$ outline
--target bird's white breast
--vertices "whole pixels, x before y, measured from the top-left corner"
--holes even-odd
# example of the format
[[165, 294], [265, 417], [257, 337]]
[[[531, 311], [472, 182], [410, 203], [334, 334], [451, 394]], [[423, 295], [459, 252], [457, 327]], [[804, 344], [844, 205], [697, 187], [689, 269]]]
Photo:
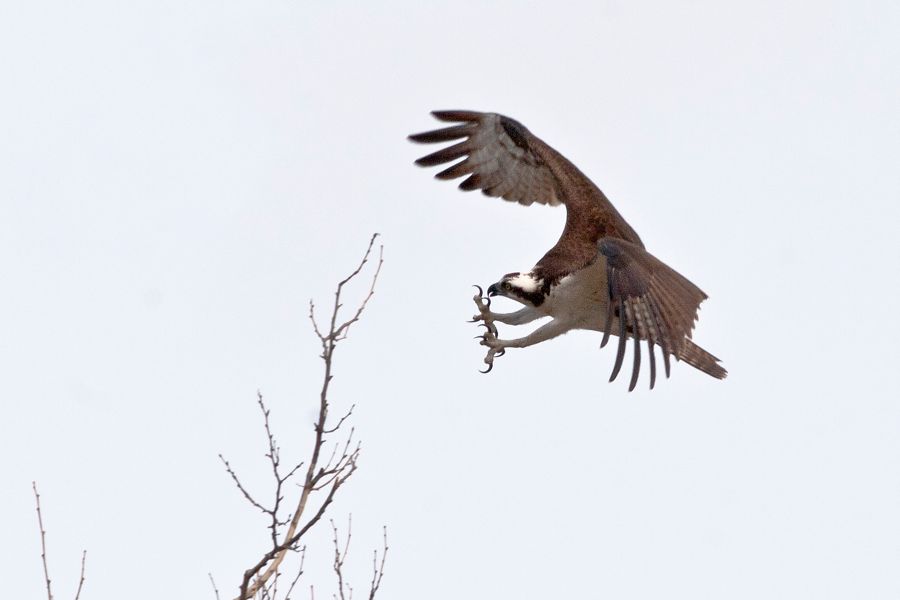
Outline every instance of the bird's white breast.
[[608, 294], [605, 258], [601, 257], [591, 265], [564, 277], [551, 289], [547, 298], [541, 307], [548, 316], [572, 323], [574, 328], [601, 330], [605, 324], [608, 306]]

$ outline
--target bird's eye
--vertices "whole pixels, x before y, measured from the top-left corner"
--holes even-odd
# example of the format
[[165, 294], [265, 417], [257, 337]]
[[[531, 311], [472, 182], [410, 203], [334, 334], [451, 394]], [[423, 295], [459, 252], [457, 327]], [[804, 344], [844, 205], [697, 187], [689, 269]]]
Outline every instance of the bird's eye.
[[511, 284], [508, 282], [503, 282], [502, 286], [504, 290], [511, 290], [512, 288]]

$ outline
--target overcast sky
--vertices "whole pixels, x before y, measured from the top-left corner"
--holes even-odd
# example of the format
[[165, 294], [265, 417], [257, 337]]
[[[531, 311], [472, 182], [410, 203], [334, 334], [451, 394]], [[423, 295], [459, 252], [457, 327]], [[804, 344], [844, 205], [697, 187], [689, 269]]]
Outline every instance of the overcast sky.
[[[352, 419], [364, 447], [359, 469], [330, 511], [340, 521], [353, 512], [354, 536], [348, 570], [359, 591], [366, 586], [370, 556], [386, 523], [392, 547], [382, 590], [383, 598], [842, 598], [900, 598], [900, 409], [897, 376], [900, 162], [900, 3], [859, 1], [527, 2], [156, 2], [5, 2], [0, 9], [0, 386], [0, 568], [6, 598], [39, 598], [44, 587], [30, 481], [40, 485], [56, 598], [73, 597], [81, 549], [88, 548], [86, 599], [212, 598], [207, 571], [228, 598], [266, 545], [265, 523], [233, 488], [216, 457], [222, 451], [256, 490], [268, 485], [255, 393], [266, 395], [286, 457], [307, 454], [322, 365], [305, 315], [309, 297], [328, 302], [335, 282], [352, 269], [374, 230], [383, 234], [385, 269], [369, 311], [336, 357], [335, 412], [358, 404]], [[694, 339], [723, 360], [730, 377], [718, 382], [680, 363], [652, 392], [606, 381], [615, 355], [595, 333], [576, 333], [499, 358], [492, 374], [481, 375], [470, 287], [531, 266], [558, 238], [564, 209], [517, 206], [456, 189], [411, 164], [423, 152], [404, 136], [433, 127], [429, 109], [464, 108], [507, 113], [571, 159], [603, 189], [653, 252], [708, 293]], [[324, 598], [333, 591], [328, 538], [312, 536], [307, 582]]]

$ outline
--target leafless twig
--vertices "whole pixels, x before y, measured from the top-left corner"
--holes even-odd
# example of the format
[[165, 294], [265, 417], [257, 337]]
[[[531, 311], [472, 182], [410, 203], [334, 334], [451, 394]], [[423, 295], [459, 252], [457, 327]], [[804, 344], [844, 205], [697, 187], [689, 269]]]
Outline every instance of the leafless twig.
[[45, 579], [48, 600], [53, 600], [53, 597], [51, 589], [51, 578], [50, 580], [46, 556], [46, 545], [45, 541], [46, 533], [44, 529], [40, 505], [40, 496], [36, 487], [36, 482], [33, 481], [32, 483], [36, 504], [36, 508], [39, 524], [41, 543], [41, 555]]
[[80, 577], [78, 586], [75, 597], [75, 600], [79, 600], [81, 591], [85, 580], [85, 574], [86, 550], [83, 550], [81, 562]]
[[217, 587], [214, 579], [211, 573], [207, 573], [212, 586], [216, 600], [220, 600], [220, 598], [219, 591]]
[[[263, 415], [268, 444], [267, 454], [276, 483], [275, 498], [270, 508], [255, 499], [241, 482], [229, 463], [220, 455], [227, 471], [240, 491], [251, 504], [269, 517], [272, 546], [256, 563], [244, 572], [237, 600], [248, 600], [260, 593], [264, 599], [276, 595], [280, 566], [290, 551], [301, 552], [301, 571], [304, 549], [298, 547], [300, 540], [322, 517], [339, 489], [355, 472], [360, 451], [359, 443], [353, 443], [353, 428], [342, 443], [336, 443], [328, 460], [323, 466], [321, 453], [329, 435], [339, 432], [352, 413], [353, 407], [333, 425], [328, 423], [329, 405], [328, 395], [333, 375], [333, 356], [338, 343], [346, 339], [351, 328], [361, 317], [374, 293], [383, 262], [383, 247], [379, 247], [377, 264], [367, 293], [349, 319], [341, 320], [342, 293], [346, 285], [359, 275], [370, 260], [377, 234], [371, 239], [361, 261], [353, 272], [337, 284], [333, 306], [326, 331], [316, 319], [314, 302], [310, 301], [309, 316], [313, 329], [321, 344], [324, 373], [319, 396], [319, 413], [313, 428], [315, 436], [310, 461], [296, 465], [284, 475], [280, 469], [280, 452], [270, 427], [268, 411], [260, 394], [257, 399]], [[305, 474], [296, 507], [290, 515], [283, 520], [280, 516], [284, 483], [305, 464]], [[324, 495], [311, 513], [307, 515], [312, 494], [321, 491]], [[289, 596], [300, 574], [287, 590]]]
[[[334, 556], [332, 565], [337, 579], [338, 592], [334, 596], [335, 600], [352, 600], [353, 594], [353, 588], [345, 582], [343, 571], [344, 563], [348, 553], [352, 534], [352, 515], [348, 520], [347, 534], [342, 549], [338, 529], [332, 519], [331, 523], [333, 534]], [[383, 530], [383, 546], [380, 562], [378, 550], [374, 550], [373, 563], [373, 573], [368, 596], [369, 600], [373, 600], [379, 589], [383, 575], [388, 548], [387, 539], [387, 530], [386, 526]]]
[[[53, 600], [53, 595], [51, 589], [51, 583], [46, 554], [46, 532], [44, 528], [40, 502], [40, 495], [37, 489], [36, 484], [33, 480], [32, 486], [35, 499], [37, 516], [38, 518], [41, 542], [41, 554], [46, 588], [48, 600]], [[86, 549], [82, 553], [79, 583], [75, 595], [75, 600], [79, 600], [85, 579]]]
[[374, 550], [373, 565], [373, 575], [370, 587], [369, 600], [374, 600], [376, 594], [379, 590], [384, 572], [386, 557], [388, 552], [387, 531], [386, 525], [383, 529], [383, 547], [380, 564], [378, 558], [378, 551]]
[[234, 482], [242, 494], [251, 504], [269, 517], [270, 521], [269, 527], [271, 539], [273, 546], [278, 546], [279, 528], [287, 524], [287, 520], [280, 519], [281, 504], [284, 499], [283, 492], [284, 486], [304, 464], [301, 462], [295, 465], [286, 473], [282, 473], [280, 453], [280, 449], [272, 432], [269, 419], [270, 412], [265, 403], [261, 393], [257, 391], [257, 402], [263, 417], [264, 428], [267, 439], [267, 450], [265, 457], [269, 460], [275, 484], [275, 490], [272, 508], [268, 508], [254, 498], [244, 486], [228, 461], [219, 453], [219, 457]]
[[352, 600], [352, 587], [345, 583], [343, 576], [343, 567], [349, 548], [352, 532], [352, 515], [348, 519], [348, 526], [346, 540], [342, 551], [340, 546], [338, 530], [333, 520], [330, 521], [333, 533], [334, 554], [333, 569], [337, 578], [338, 590], [338, 594], [341, 600], [347, 600], [345, 597], [345, 586]]
[[304, 572], [304, 567], [306, 551], [306, 547], [305, 546], [300, 549], [300, 557], [299, 568], [286, 593], [285, 600], [291, 600], [291, 594], [300, 578]]

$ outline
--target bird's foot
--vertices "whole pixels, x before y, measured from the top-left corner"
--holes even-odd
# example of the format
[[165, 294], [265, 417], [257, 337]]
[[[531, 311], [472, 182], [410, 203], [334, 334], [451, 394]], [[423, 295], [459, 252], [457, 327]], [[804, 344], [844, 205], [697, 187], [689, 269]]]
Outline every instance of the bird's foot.
[[484, 359], [484, 363], [488, 366], [482, 373], [488, 373], [492, 370], [494, 358], [505, 354], [505, 345], [502, 340], [497, 339], [496, 334], [488, 330], [476, 339], [481, 339], [480, 344], [487, 347], [488, 351]]
[[486, 328], [487, 332], [495, 336], [499, 333], [494, 323], [493, 314], [490, 310], [491, 301], [489, 297], [484, 296], [482, 288], [476, 284], [475, 287], [479, 291], [473, 298], [480, 313], [475, 315], [470, 322], [475, 323], [481, 322]]

